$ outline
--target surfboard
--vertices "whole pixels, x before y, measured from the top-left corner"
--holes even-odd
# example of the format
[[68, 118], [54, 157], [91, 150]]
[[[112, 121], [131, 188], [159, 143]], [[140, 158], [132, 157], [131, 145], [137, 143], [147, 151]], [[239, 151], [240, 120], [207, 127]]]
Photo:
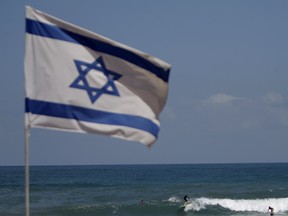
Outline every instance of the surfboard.
[[180, 206], [179, 208], [185, 208], [187, 205], [191, 203], [191, 201], [187, 202]]
[[186, 204], [184, 204], [179, 207], [180, 208], [185, 208], [186, 206]]

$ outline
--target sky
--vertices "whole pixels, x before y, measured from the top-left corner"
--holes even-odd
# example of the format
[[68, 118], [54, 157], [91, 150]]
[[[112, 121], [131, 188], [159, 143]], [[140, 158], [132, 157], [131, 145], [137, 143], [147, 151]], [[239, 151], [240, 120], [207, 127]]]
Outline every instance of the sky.
[[0, 166], [13, 165], [24, 165], [24, 148], [25, 144], [24, 121], [24, 72], [25, 22], [25, 4], [54, 16], [150, 54], [156, 56], [172, 65], [169, 82], [169, 94], [165, 108], [160, 116], [161, 125], [159, 137], [151, 149], [139, 143], [93, 134], [83, 134], [32, 128], [30, 139], [30, 165], [80, 165], [125, 164], [171, 164], [194, 163], [261, 163], [288, 162], [288, 59], [288, 30], [287, 26], [288, 14], [288, 1], [284, 0], [193, 0], [174, 1], [170, 0], [149, 0], [143, 1], [123, 0], [119, 1], [81, 0], [61, 0], [23, 1], [0, 0], [0, 62], [1, 74], [0, 97]]

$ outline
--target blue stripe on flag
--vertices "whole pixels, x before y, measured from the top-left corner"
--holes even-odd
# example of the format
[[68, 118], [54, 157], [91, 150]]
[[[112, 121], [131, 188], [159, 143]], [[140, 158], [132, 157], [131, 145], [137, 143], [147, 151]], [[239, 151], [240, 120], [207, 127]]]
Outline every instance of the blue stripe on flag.
[[30, 19], [26, 19], [26, 32], [32, 34], [45, 37], [61, 40], [73, 43], [81, 44], [82, 45], [88, 47], [93, 50], [115, 56], [125, 60], [145, 69], [151, 72], [164, 81], [168, 82], [169, 78], [170, 70], [166, 70], [158, 66], [130, 51], [119, 47], [116, 47], [110, 44], [91, 38], [78, 34], [56, 26], [47, 24]]
[[142, 130], [147, 132], [151, 134], [157, 138], [159, 131], [159, 126], [154, 123], [150, 120], [142, 117], [132, 115], [124, 114], [119, 114], [91, 109], [75, 106], [36, 100], [32, 100], [26, 97], [25, 102], [25, 112], [35, 114], [68, 119], [71, 119], [79, 121], [83, 121], [102, 124], [121, 126], [125, 126]]

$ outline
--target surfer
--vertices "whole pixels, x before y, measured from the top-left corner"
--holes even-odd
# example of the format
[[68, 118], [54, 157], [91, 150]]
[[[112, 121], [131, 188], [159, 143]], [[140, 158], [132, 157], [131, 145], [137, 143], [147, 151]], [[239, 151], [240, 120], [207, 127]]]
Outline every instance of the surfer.
[[185, 203], [189, 202], [190, 199], [188, 195], [185, 195], [183, 199], [184, 200], [184, 204]]
[[180, 209], [185, 209], [188, 203], [189, 204], [190, 203], [190, 199], [188, 195], [185, 195], [183, 198], [184, 204], [180, 206]]
[[270, 205], [268, 208], [268, 212], [270, 212], [270, 215], [274, 215], [274, 207], [273, 209]]

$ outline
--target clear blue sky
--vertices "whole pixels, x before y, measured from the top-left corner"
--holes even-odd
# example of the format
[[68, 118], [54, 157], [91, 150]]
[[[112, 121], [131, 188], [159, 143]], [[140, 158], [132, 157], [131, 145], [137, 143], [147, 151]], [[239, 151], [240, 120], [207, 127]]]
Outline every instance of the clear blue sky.
[[30, 165], [77, 164], [138, 164], [161, 163], [227, 163], [250, 162], [288, 162], [288, 30], [287, 26], [288, 14], [288, 1], [284, 0], [231, 0], [163, 1], [148, 0], [144, 1], [124, 0], [119, 1], [75, 0], [65, 0], [21, 1], [1, 0], [0, 5], [0, 64], [1, 68], [0, 103], [0, 165], [24, 165], [24, 74], [23, 70], [25, 37], [25, 5], [29, 5], [57, 17], [85, 28], [163, 59], [172, 65], [167, 105], [161, 115], [161, 130], [158, 140], [151, 149], [137, 143], [96, 135], [61, 132], [41, 129], [32, 129], [30, 140]]

